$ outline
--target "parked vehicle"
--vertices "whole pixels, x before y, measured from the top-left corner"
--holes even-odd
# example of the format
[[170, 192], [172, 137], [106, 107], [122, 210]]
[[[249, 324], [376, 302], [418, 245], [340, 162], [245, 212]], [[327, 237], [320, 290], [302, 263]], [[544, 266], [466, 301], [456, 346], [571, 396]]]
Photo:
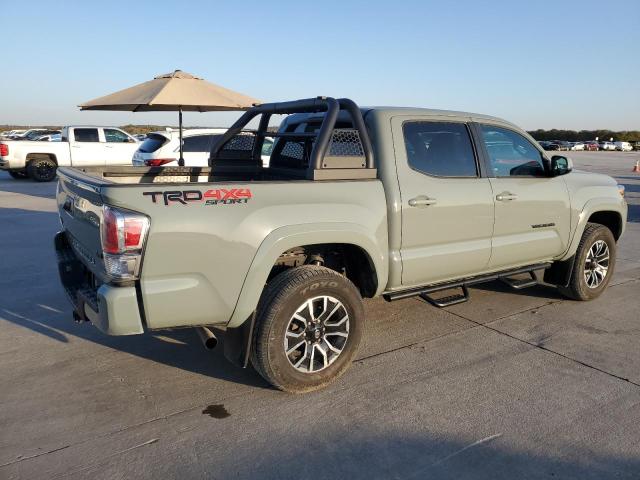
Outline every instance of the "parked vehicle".
[[640, 151], [640, 141], [638, 141], [633, 144], [634, 150], [638, 151], [639, 149]]
[[[179, 157], [179, 131], [175, 129], [165, 129], [167, 130], [150, 133], [135, 153], [133, 157], [133, 166], [177, 166]], [[183, 156], [186, 166], [208, 166], [209, 156], [213, 143], [225, 133], [227, 129], [216, 128], [212, 129], [191, 129], [183, 131]], [[268, 166], [270, 150], [273, 143], [272, 139], [266, 138], [263, 147], [262, 158], [264, 166]], [[252, 135], [248, 131], [246, 135]]]
[[1, 132], [0, 137], [7, 138], [11, 138], [11, 137], [25, 133], [28, 130], [11, 130], [9, 131]]
[[631, 151], [633, 150], [633, 146], [629, 142], [623, 141], [616, 141], [618, 142], [614, 142], [615, 149], [618, 151]]
[[134, 134], [133, 137], [140, 142], [144, 141], [146, 139], [147, 135], [145, 134]]
[[38, 136], [42, 135], [47, 133], [48, 129], [31, 129], [20, 132], [22, 133], [15, 133], [7, 137], [12, 140], [32, 140]]
[[[435, 110], [385, 107], [359, 108], [348, 99], [319, 98], [256, 106], [247, 111], [212, 147], [210, 167], [132, 167], [60, 168], [57, 201], [62, 228], [55, 239], [61, 281], [72, 302], [76, 320], [88, 320], [109, 335], [126, 335], [179, 327], [196, 327], [207, 347], [216, 344], [215, 334], [204, 325], [226, 325], [224, 351], [229, 360], [246, 367], [249, 359], [259, 373], [275, 387], [292, 392], [303, 392], [323, 387], [346, 370], [355, 355], [365, 327], [362, 298], [380, 296], [392, 301], [417, 295], [440, 308], [467, 300], [469, 285], [500, 278], [516, 289], [536, 285], [537, 272], [571, 299], [588, 300], [600, 296], [613, 276], [617, 242], [626, 227], [627, 207], [618, 184], [608, 176], [572, 170], [571, 160], [561, 155], [548, 158], [528, 134], [511, 123], [489, 116]], [[276, 139], [268, 168], [264, 168], [259, 154], [263, 135]], [[265, 130], [271, 114], [289, 114], [276, 134]], [[261, 118], [258, 132], [237, 134], [257, 117]], [[455, 288], [461, 292], [437, 297], [437, 292]]]
[[585, 144], [582, 142], [571, 142], [571, 145], [570, 150], [573, 151], [581, 151], [585, 150]]
[[37, 141], [61, 141], [62, 137], [61, 133], [55, 133], [53, 134], [43, 135], [37, 138]]
[[585, 150], [590, 151], [597, 151], [599, 150], [599, 146], [598, 142], [594, 141], [588, 141], [584, 143], [585, 147]]
[[560, 150], [560, 146], [556, 143], [551, 141], [546, 141], [543, 147], [544, 150], [549, 151], [558, 151]]
[[613, 142], [607, 141], [601, 141], [599, 144], [599, 150], [610, 151], [615, 151], [616, 149], [615, 145]]
[[80, 126], [73, 126], [62, 129], [61, 142], [12, 141], [0, 144], [0, 169], [8, 170], [13, 178], [24, 178], [28, 176], [34, 180], [44, 182], [54, 180], [57, 168], [61, 166], [79, 166], [131, 165], [133, 154], [138, 147], [138, 142], [124, 131], [114, 127]]

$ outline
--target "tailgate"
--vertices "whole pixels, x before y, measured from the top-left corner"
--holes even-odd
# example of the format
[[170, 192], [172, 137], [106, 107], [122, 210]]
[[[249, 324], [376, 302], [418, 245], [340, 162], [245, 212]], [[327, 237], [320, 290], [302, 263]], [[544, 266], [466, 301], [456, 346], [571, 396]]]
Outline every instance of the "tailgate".
[[91, 182], [85, 182], [66, 174], [65, 169], [60, 169], [56, 199], [61, 223], [69, 244], [83, 264], [102, 282], [106, 281], [100, 234], [100, 226], [102, 219], [102, 200], [99, 187]]

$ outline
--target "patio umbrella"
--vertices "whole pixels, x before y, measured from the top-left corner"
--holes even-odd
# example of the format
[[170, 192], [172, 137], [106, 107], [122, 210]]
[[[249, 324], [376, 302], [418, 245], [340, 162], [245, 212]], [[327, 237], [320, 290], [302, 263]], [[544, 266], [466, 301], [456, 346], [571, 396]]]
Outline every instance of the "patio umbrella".
[[180, 70], [174, 72], [157, 76], [154, 79], [84, 103], [79, 106], [81, 110], [97, 110], [145, 112], [154, 111], [178, 111], [179, 124], [180, 152], [179, 165], [184, 165], [182, 141], [182, 111], [222, 111], [245, 110], [260, 102], [256, 99], [211, 83]]

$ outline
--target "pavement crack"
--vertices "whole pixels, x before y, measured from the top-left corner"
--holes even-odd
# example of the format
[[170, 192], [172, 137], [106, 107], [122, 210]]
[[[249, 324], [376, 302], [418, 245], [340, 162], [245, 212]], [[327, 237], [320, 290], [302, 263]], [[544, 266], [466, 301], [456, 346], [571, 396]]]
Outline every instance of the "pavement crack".
[[99, 465], [105, 461], [117, 456], [122, 455], [129, 452], [145, 446], [151, 445], [158, 442], [160, 440], [158, 438], [154, 438], [147, 441], [119, 451], [113, 453], [101, 458], [97, 461], [85, 465], [79, 468], [72, 471], [66, 472], [51, 478], [60, 478], [65, 477], [79, 473], [87, 470], [91, 468]]
[[63, 450], [70, 447], [72, 445], [70, 444], [43, 452], [27, 456], [21, 456], [11, 461], [1, 464], [0, 463], [0, 468], [14, 464], [23, 461], [28, 460], [49, 454]]
[[572, 362], [607, 375], [611, 377], [631, 384], [640, 388], [640, 384], [629, 379], [600, 368], [598, 367], [571, 357], [560, 352], [553, 350], [542, 345], [541, 344], [526, 340], [498, 329], [491, 326], [489, 324], [501, 319], [494, 320], [491, 322], [483, 324], [467, 318], [453, 312], [449, 312], [461, 318], [473, 323], [478, 327], [482, 327], [509, 338], [528, 345], [538, 349], [561, 357]]

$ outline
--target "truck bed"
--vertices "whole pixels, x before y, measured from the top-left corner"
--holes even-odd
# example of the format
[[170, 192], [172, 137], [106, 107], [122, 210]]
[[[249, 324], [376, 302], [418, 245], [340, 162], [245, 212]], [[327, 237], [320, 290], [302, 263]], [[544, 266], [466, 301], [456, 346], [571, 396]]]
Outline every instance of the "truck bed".
[[[146, 326], [151, 329], [225, 323], [235, 314], [236, 305], [245, 281], [263, 282], [278, 256], [289, 248], [322, 242], [339, 232], [352, 243], [379, 253], [374, 260], [386, 284], [387, 223], [385, 194], [380, 179], [314, 181], [265, 172], [262, 168], [221, 176], [211, 175], [211, 168], [189, 167], [101, 167], [81, 169], [60, 168], [57, 201], [66, 240], [75, 255], [92, 274], [92, 283], [97, 287], [110, 281], [105, 275], [100, 236], [104, 205], [145, 214], [150, 220], [150, 228], [145, 247], [140, 279], [136, 287], [142, 294], [141, 308]], [[267, 270], [247, 277], [248, 272], [258, 263]], [[245, 285], [248, 290], [259, 295], [260, 287]]]

